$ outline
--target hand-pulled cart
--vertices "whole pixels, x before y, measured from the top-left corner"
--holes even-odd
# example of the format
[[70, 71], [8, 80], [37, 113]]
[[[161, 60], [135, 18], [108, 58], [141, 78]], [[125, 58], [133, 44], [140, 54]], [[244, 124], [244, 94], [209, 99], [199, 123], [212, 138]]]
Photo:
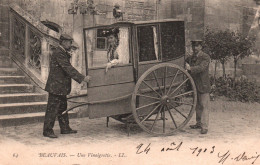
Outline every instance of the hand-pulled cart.
[[[107, 117], [111, 117], [123, 123], [130, 123], [133, 121], [139, 125], [144, 131], [154, 135], [171, 135], [177, 130], [182, 128], [188, 123], [192, 116], [196, 107], [197, 95], [195, 84], [188, 72], [183, 69], [185, 58], [185, 30], [183, 21], [175, 20], [162, 20], [164, 21], [126, 22], [120, 22], [107, 26], [98, 26], [84, 29], [85, 58], [86, 62], [86, 74], [91, 76], [91, 80], [88, 84], [87, 88], [88, 92], [87, 96], [80, 95], [87, 101], [81, 102], [75, 101], [76, 97], [72, 97], [68, 100], [80, 104], [67, 110], [70, 110], [76, 107], [87, 105], [87, 116], [90, 118]], [[106, 33], [106, 31], [113, 31], [116, 29], [117, 44], [113, 51], [117, 53], [117, 63], [106, 71], [106, 67], [108, 63], [108, 50], [110, 47]]]

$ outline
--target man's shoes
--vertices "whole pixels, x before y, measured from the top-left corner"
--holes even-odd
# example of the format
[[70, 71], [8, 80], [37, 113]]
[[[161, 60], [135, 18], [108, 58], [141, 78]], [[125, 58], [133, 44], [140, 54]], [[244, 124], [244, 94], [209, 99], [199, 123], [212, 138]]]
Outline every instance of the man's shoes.
[[190, 125], [190, 128], [193, 129], [202, 129], [200, 125], [196, 124], [194, 125]]
[[44, 138], [45, 137], [54, 138], [59, 138], [53, 133], [43, 133]]
[[74, 130], [70, 129], [68, 130], [61, 130], [61, 134], [76, 134], [77, 132], [77, 130]]
[[208, 130], [209, 129], [203, 129], [202, 127], [201, 132], [201, 134], [207, 134]]

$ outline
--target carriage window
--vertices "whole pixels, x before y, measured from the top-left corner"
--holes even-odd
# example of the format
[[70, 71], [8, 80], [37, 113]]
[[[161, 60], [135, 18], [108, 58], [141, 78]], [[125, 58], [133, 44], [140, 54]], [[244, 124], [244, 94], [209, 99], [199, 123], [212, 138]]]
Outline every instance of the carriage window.
[[97, 49], [101, 49], [105, 50], [107, 47], [107, 42], [105, 34], [103, 33], [104, 29], [97, 29], [97, 34], [96, 47]]
[[152, 25], [148, 25], [150, 26], [141, 26], [137, 27], [138, 44], [139, 52], [139, 60], [140, 62], [147, 61], [159, 60], [158, 45], [158, 36], [157, 32], [158, 26]]
[[162, 23], [161, 26], [161, 36], [162, 54], [162, 60], [165, 61], [178, 58], [184, 56], [185, 52], [185, 48], [184, 27], [184, 23], [180, 21], [181, 22], [172, 22]]
[[129, 28], [127, 27], [121, 27], [117, 28], [110, 28], [90, 29], [85, 31], [86, 41], [85, 40], [87, 57], [88, 64], [88, 68], [99, 67], [106, 67], [107, 63], [112, 62], [114, 66], [117, 65], [128, 64], [130, 63], [129, 50]]

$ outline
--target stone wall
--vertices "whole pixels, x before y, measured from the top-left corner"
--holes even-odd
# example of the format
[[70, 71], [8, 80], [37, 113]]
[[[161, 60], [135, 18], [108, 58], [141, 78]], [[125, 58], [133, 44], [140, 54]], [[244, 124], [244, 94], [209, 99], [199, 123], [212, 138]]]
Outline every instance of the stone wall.
[[260, 71], [260, 65], [258, 64], [244, 64], [242, 65], [243, 75], [246, 75], [249, 79], [257, 82], [260, 83], [260, 74], [259, 69]]
[[68, 9], [72, 0], [23, 0], [13, 0], [9, 2], [17, 3], [21, 8], [22, 8], [37, 18], [41, 21], [45, 21], [46, 20], [57, 23], [57, 24], [61, 26], [63, 30], [67, 33], [71, 33], [72, 32], [73, 22], [73, 16], [68, 14]]
[[8, 12], [9, 8], [8, 4], [8, 0], [1, 0], [0, 3], [0, 30], [1, 34], [0, 39], [0, 48], [4, 48], [2, 47], [8, 48], [9, 44], [9, 16]]
[[190, 52], [190, 40], [195, 40], [202, 39], [204, 34], [204, 26], [205, 6], [205, 0], [173, 0], [171, 4], [171, 17], [174, 18], [181, 19], [185, 20], [186, 34], [186, 41], [187, 51]]
[[223, 30], [227, 29], [244, 32], [246, 34], [247, 34], [251, 25], [253, 21], [256, 10], [254, 9], [256, 6], [255, 2], [252, 0], [227, 0], [229, 1], [223, 0], [205, 0], [205, 26], [212, 29], [218, 29]]
[[[97, 9], [106, 14], [93, 17], [96, 19], [94, 21], [92, 16], [84, 16], [85, 27], [102, 24], [109, 24], [115, 22], [112, 13], [113, 6], [117, 3], [121, 6], [121, 9], [125, 12], [124, 16], [124, 20], [142, 20], [157, 19], [174, 18], [185, 19], [187, 32], [186, 30], [187, 39], [197, 39], [203, 37], [203, 31], [205, 26], [210, 28], [227, 29], [239, 30], [245, 33], [249, 31], [251, 25], [256, 11], [253, 7], [256, 7], [254, 0], [228, 0], [230, 1], [222, 0], [137, 0], [133, 1], [127, 0], [94, 0]], [[8, 46], [8, 7], [9, 3], [16, 3], [24, 9], [42, 21], [48, 20], [59, 24], [65, 32], [72, 34], [74, 21], [73, 17], [76, 17], [67, 13], [73, 0], [1, 0], [0, 5], [1, 12], [0, 27], [2, 34], [1, 41], [1, 45]], [[149, 11], [145, 13], [152, 15], [149, 17], [145, 17], [143, 13], [142, 8]], [[130, 9], [134, 7], [134, 9]]]
[[[187, 33], [189, 38], [199, 38], [203, 35], [204, 19], [204, 0], [136, 0], [131, 1], [129, 0], [94, 0], [97, 9], [103, 13], [102, 15], [98, 15], [94, 16], [95, 20], [93, 20], [93, 16], [84, 15], [84, 26], [86, 27], [93, 26], [93, 24], [97, 25], [110, 24], [116, 21], [113, 17], [112, 13], [113, 7], [117, 2], [121, 7], [124, 12], [124, 20], [132, 21], [141, 20], [149, 20], [171, 18], [176, 18], [183, 19], [187, 22], [186, 26], [188, 30]], [[62, 27], [64, 31], [71, 34], [73, 31], [73, 24], [75, 24], [75, 20], [73, 15], [68, 14], [68, 10], [73, 0], [5, 0], [1, 0], [0, 4], [1, 8], [1, 30], [2, 34], [8, 35], [8, 5], [11, 3], [16, 3], [22, 8], [40, 20], [43, 21], [47, 20], [56, 23]], [[3, 36], [7, 43], [1, 43], [7, 46], [8, 44], [8, 36]]]

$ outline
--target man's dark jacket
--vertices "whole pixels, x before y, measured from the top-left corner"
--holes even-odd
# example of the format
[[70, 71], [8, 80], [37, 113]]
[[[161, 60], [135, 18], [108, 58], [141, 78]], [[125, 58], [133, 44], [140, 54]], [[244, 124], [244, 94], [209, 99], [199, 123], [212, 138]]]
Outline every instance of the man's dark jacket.
[[210, 91], [210, 83], [209, 74], [209, 70], [210, 56], [205, 53], [201, 51], [196, 55], [198, 56], [192, 56], [187, 58], [186, 61], [186, 62], [190, 64], [191, 68], [190, 73], [196, 85], [198, 93], [209, 93]]
[[48, 78], [45, 89], [48, 92], [57, 95], [68, 95], [71, 91], [71, 78], [80, 83], [84, 80], [84, 76], [81, 74], [71, 65], [70, 60], [70, 55], [65, 49], [61, 47], [57, 47], [53, 52], [50, 59], [50, 70]]

